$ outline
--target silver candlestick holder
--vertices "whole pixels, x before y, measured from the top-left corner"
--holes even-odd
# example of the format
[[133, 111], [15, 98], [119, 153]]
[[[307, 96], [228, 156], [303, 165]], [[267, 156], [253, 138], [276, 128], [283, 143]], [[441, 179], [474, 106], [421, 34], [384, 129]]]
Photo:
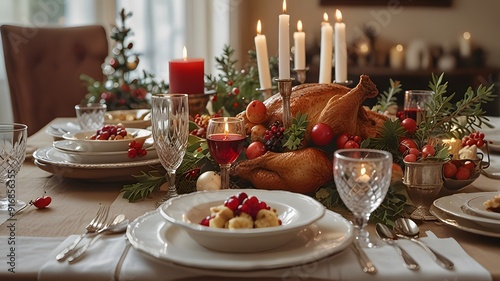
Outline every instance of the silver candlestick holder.
[[296, 69], [292, 70], [296, 73], [297, 79], [297, 81], [301, 84], [303, 84], [306, 80], [306, 73], [309, 69], [309, 67], [304, 68], [306, 69]]
[[283, 125], [285, 129], [286, 129], [290, 127], [292, 123], [292, 119], [290, 109], [290, 99], [292, 91], [292, 82], [296, 79], [292, 78], [287, 78], [283, 79], [275, 79], [278, 83], [278, 90], [282, 98], [283, 114]]
[[353, 84], [353, 81], [352, 80], [342, 81], [338, 81], [334, 80], [333, 83], [345, 86], [349, 86]]
[[263, 88], [258, 88], [255, 90], [261, 92], [264, 99], [265, 100], [266, 100], [271, 97], [274, 93], [273, 92], [273, 88], [261, 89]]

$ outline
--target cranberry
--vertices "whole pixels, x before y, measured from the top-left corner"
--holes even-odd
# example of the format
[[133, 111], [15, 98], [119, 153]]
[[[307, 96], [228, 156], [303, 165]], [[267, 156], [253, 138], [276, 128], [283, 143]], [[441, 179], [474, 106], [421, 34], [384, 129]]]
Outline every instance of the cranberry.
[[206, 226], [208, 227], [209, 225], [209, 221], [210, 223], [211, 216], [208, 216], [204, 218], [200, 223], [200, 225]]
[[244, 201], [244, 200], [248, 198], [248, 195], [244, 192], [240, 192], [237, 196], [238, 199], [241, 205]]
[[39, 197], [33, 201], [32, 202], [32, 203], [36, 208], [41, 209], [46, 208], [51, 202], [51, 197], [47, 196], [41, 196], [43, 197]]
[[133, 148], [129, 148], [131, 149], [128, 149], [128, 157], [131, 158], [135, 158], [137, 155], [137, 150]]
[[237, 197], [233, 196], [232, 196], [225, 201], [224, 205], [233, 211], [237, 210], [240, 203]]

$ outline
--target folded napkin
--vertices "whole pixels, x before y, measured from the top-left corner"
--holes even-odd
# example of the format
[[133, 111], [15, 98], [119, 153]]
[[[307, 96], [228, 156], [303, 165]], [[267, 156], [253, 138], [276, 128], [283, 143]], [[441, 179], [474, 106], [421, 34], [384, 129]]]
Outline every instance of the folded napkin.
[[[377, 248], [364, 250], [376, 265], [378, 272], [372, 275], [363, 272], [354, 253], [351, 248], [332, 256], [313, 263], [285, 268], [266, 270], [240, 271], [228, 271], [201, 269], [184, 266], [165, 261], [161, 261], [128, 247], [128, 243], [123, 236], [105, 237], [94, 244], [84, 258], [75, 264], [61, 263], [50, 257], [42, 267], [38, 275], [38, 280], [91, 280], [95, 281], [102, 280], [198, 280], [202, 277], [257, 278], [267, 277], [279, 280], [295, 279], [300, 280], [314, 279], [337, 280], [364, 280], [368, 278], [372, 280], [434, 280], [438, 281], [447, 280], [491, 280], [490, 273], [468, 255], [453, 238], [438, 239], [432, 233], [428, 233], [429, 237], [422, 238], [427, 244], [447, 257], [455, 263], [455, 270], [445, 270], [437, 265], [420, 246], [405, 240], [400, 240], [399, 244], [408, 251], [420, 265], [420, 270], [412, 271], [404, 267], [401, 259], [394, 249], [387, 244]], [[71, 243], [77, 236], [70, 236], [48, 256], [53, 258], [58, 252]]]
[[[67, 261], [59, 262], [54, 257], [73, 242], [79, 236], [73, 235], [66, 239], [48, 255], [46, 262], [41, 268], [38, 274], [38, 280], [43, 281], [57, 281], [59, 280], [64, 281], [68, 280], [75, 281], [86, 281], [90, 280], [95, 281], [103, 281], [114, 280], [114, 273], [119, 261], [120, 255], [124, 252], [126, 245], [124, 235], [105, 236], [97, 240], [87, 251], [80, 261], [70, 265]], [[91, 238], [86, 238], [80, 242], [79, 246], [81, 246]]]
[[44, 263], [46, 263], [50, 252], [59, 245], [66, 238], [62, 237], [37, 237], [15, 236], [7, 237], [3, 235], [0, 239], [0, 280], [36, 280], [38, 272]]

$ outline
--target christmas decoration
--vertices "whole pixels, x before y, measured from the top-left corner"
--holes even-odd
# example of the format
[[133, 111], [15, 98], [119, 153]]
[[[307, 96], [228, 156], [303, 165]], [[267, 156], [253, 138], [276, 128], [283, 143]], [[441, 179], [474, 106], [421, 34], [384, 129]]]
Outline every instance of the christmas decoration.
[[115, 41], [112, 56], [106, 59], [102, 66], [103, 73], [106, 78], [104, 81], [97, 81], [83, 73], [80, 78], [86, 84], [88, 92], [82, 103], [106, 103], [108, 110], [116, 110], [150, 108], [150, 95], [164, 92], [168, 87], [163, 81], [156, 82], [153, 74], [143, 71], [142, 77], [134, 78], [133, 73], [137, 68], [140, 61], [139, 55], [132, 51], [134, 44], [129, 38], [132, 33], [131, 29], [126, 26], [126, 20], [132, 16], [131, 12], [126, 13], [123, 8], [120, 13], [120, 26], [114, 26], [110, 37]]

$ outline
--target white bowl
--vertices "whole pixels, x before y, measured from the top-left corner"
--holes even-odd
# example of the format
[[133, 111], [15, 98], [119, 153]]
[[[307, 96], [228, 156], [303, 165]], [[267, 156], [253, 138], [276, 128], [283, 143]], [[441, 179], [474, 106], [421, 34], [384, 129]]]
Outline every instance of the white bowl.
[[[305, 195], [284, 191], [274, 191], [250, 189], [228, 189], [230, 190], [206, 191], [196, 192], [179, 196], [169, 200], [159, 207], [161, 215], [169, 222], [185, 229], [188, 235], [201, 245], [209, 249], [225, 252], [258, 252], [277, 248], [289, 242], [302, 230], [325, 215], [325, 207], [315, 199]], [[255, 196], [273, 209], [277, 210], [278, 216], [283, 225], [273, 227], [249, 229], [240, 229], [234, 230], [219, 228], [213, 228], [200, 225], [201, 221], [210, 214], [210, 207], [221, 205], [227, 198], [240, 192], [246, 192], [249, 196]]]
[[112, 140], [90, 140], [91, 136], [96, 133], [96, 130], [72, 132], [65, 133], [62, 137], [68, 140], [72, 140], [78, 143], [82, 148], [84, 150], [88, 152], [100, 152], [123, 151], [127, 151], [129, 143], [134, 140], [139, 143], [144, 143], [145, 140], [150, 137], [152, 133], [150, 130], [133, 128], [126, 128], [128, 134], [134, 135], [134, 137], [130, 139]]
[[88, 164], [121, 163], [154, 159], [158, 157], [157, 153], [153, 144], [153, 138], [148, 138], [142, 147], [148, 152], [144, 157], [137, 156], [133, 158], [129, 158], [127, 150], [119, 151], [94, 152], [82, 150], [82, 148], [78, 142], [73, 140], [62, 140], [53, 142], [53, 147], [62, 153], [66, 154], [73, 163]]
[[105, 115], [105, 124], [116, 125], [120, 123], [126, 127], [136, 128], [140, 128], [144, 129], [151, 126], [151, 109], [138, 109], [136, 110], [123, 110], [107, 111]]

